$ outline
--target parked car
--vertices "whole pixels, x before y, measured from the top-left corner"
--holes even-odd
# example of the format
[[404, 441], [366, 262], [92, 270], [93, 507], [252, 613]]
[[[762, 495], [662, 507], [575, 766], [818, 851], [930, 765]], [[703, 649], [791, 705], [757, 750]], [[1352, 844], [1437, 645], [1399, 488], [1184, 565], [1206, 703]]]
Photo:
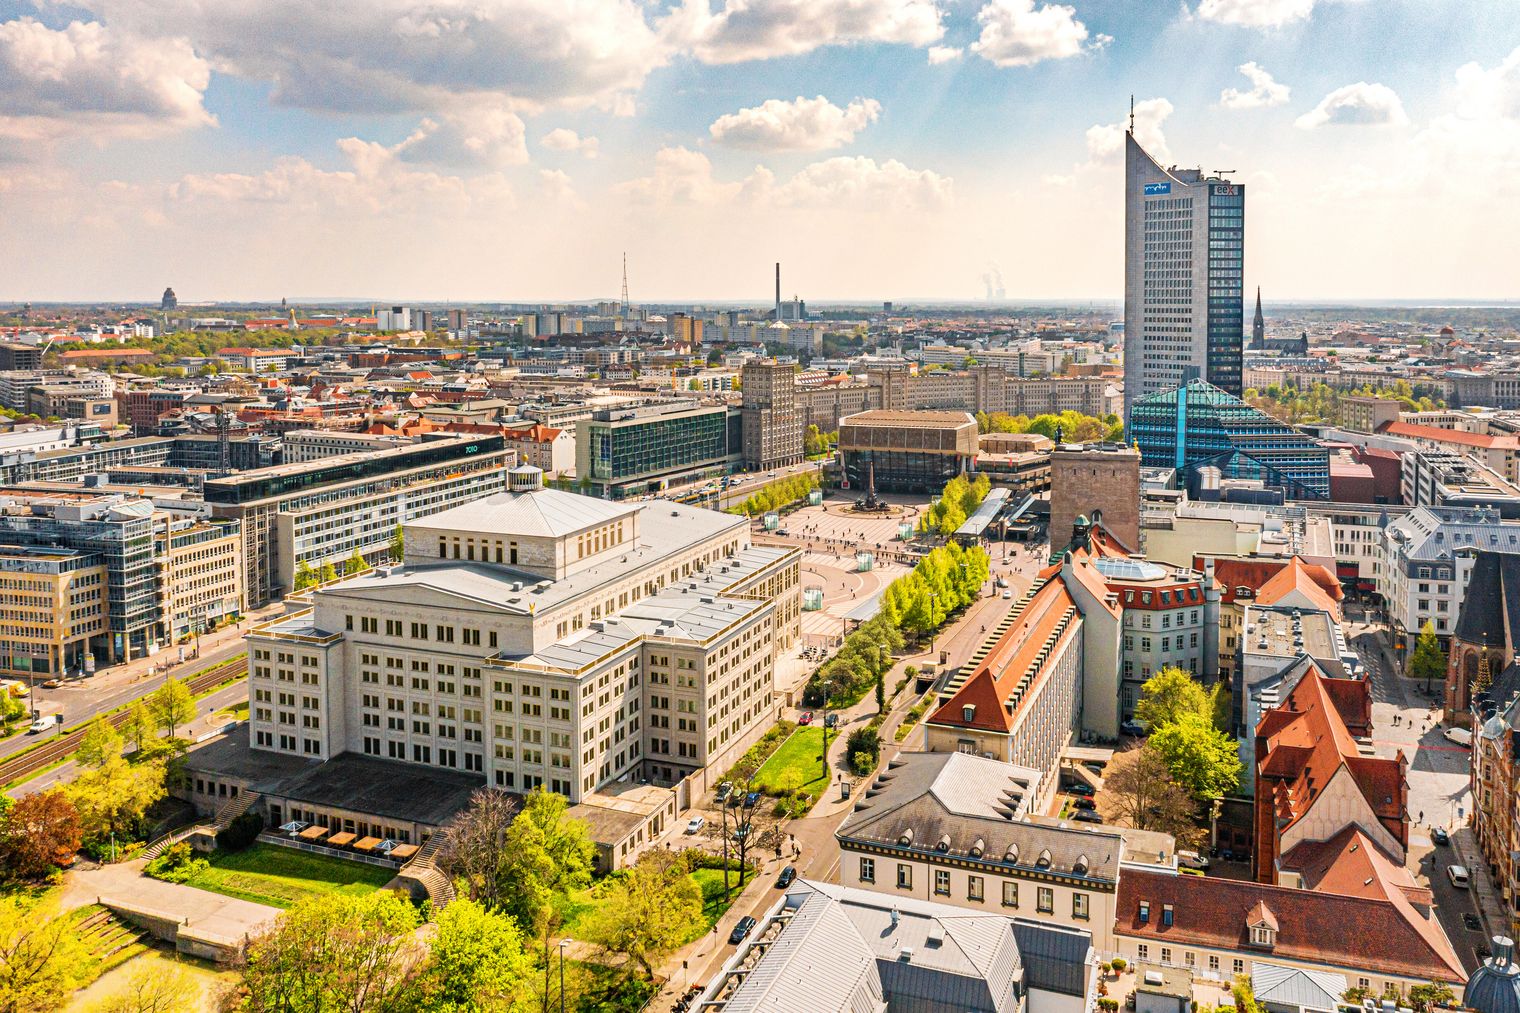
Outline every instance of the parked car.
[[685, 829], [685, 833], [690, 834], [694, 834], [698, 832], [705, 823], [705, 818], [701, 815], [695, 815], [688, 822]]
[[1104, 821], [1102, 816], [1091, 810], [1079, 810], [1074, 812], [1071, 818], [1075, 821], [1094, 824], [1102, 824]]
[[1441, 827], [1435, 827], [1431, 833], [1431, 838], [1434, 844], [1441, 846], [1448, 845], [1450, 839], [1446, 830]]
[[715, 802], [720, 806], [727, 802], [733, 790], [732, 782], [728, 781], [723, 781], [718, 787], [715, 796]]
[[786, 865], [778, 876], [776, 884], [777, 888], [784, 889], [790, 885], [796, 879], [796, 870], [794, 865]]
[[1471, 746], [1472, 740], [1472, 733], [1466, 728], [1449, 728], [1444, 730], [1443, 735], [1447, 740], [1461, 747], [1467, 748]]
[[1085, 797], [1076, 797], [1072, 803], [1072, 809], [1080, 811], [1090, 811], [1095, 809], [1095, 803], [1091, 798]]
[[1207, 870], [1210, 866], [1209, 858], [1192, 851], [1180, 850], [1176, 853], [1179, 866], [1183, 868], [1195, 869], [1200, 871]]
[[824, 727], [827, 729], [832, 730], [836, 728], [838, 723], [838, 713], [830, 713], [825, 716]]
[[1468, 870], [1464, 866], [1458, 865], [1448, 865], [1447, 870], [1448, 878], [1454, 887], [1460, 889], [1468, 889], [1470, 884], [1470, 878]]
[[757, 923], [753, 916], [743, 916], [735, 926], [729, 937], [730, 944], [737, 945], [741, 943], [753, 929]]
[[43, 688], [50, 689], [54, 689], [59, 688], [62, 684], [59, 679], [55, 678], [46, 680], [42, 684]]
[[744, 807], [751, 808], [759, 804], [762, 797], [761, 792], [749, 792], [744, 799]]
[[813, 712], [809, 711], [804, 711], [799, 716], [798, 721], [799, 725], [806, 726], [811, 724], [814, 718]]
[[1106, 763], [1102, 761], [1094, 760], [1083, 761], [1081, 765], [1093, 773], [1101, 775], [1106, 767]]
[[1138, 719], [1130, 719], [1121, 723], [1120, 728], [1121, 733], [1128, 736], [1137, 737], [1147, 737], [1150, 729], [1148, 723]]
[[1063, 790], [1069, 794], [1087, 797], [1093, 796], [1095, 792], [1091, 786], [1083, 782], [1073, 782], [1063, 786]]

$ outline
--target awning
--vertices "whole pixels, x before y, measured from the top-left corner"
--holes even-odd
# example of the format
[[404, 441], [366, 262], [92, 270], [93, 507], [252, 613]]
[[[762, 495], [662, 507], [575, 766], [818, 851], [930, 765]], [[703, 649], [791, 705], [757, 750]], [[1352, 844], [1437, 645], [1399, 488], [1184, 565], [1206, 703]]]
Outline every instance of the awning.
[[390, 857], [397, 860], [404, 861], [417, 853], [419, 849], [417, 845], [401, 844], [390, 851]]
[[319, 826], [312, 826], [300, 832], [299, 836], [303, 839], [310, 840], [317, 840], [325, 836], [328, 832], [328, 828]]
[[355, 834], [347, 832], [342, 832], [329, 839], [328, 843], [334, 846], [346, 846], [352, 843], [356, 838]]
[[381, 843], [381, 839], [374, 837], [365, 837], [352, 844], [355, 849], [361, 851], [372, 851]]

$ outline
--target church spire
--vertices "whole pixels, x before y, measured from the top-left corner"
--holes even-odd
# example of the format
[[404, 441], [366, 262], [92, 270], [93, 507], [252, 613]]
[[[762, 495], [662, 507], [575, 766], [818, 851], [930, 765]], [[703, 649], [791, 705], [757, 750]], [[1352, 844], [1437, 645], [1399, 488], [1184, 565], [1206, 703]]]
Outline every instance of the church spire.
[[1252, 343], [1254, 347], [1261, 347], [1264, 342], [1264, 320], [1261, 301], [1261, 289], [1258, 285], [1255, 311], [1252, 329]]

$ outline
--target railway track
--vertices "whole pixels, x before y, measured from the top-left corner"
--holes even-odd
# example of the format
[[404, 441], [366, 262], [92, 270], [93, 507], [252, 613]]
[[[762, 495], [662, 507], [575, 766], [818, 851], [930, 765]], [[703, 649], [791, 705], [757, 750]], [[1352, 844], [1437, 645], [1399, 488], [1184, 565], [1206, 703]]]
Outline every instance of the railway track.
[[[29, 777], [69, 756], [77, 749], [88, 729], [86, 724], [51, 741], [0, 763], [0, 785], [12, 785]], [[190, 675], [186, 680], [192, 696], [197, 696], [215, 687], [244, 678], [247, 673], [247, 658], [245, 656], [237, 661]], [[124, 709], [106, 716], [106, 720], [118, 730], [127, 720], [130, 710]]]

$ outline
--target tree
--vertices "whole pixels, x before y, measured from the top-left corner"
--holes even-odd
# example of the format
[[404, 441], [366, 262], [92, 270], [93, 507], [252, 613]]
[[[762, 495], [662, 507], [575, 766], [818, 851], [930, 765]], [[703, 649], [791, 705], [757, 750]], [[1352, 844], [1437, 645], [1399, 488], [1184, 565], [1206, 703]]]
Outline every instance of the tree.
[[1408, 997], [1411, 1007], [1418, 1013], [1426, 1013], [1432, 1006], [1455, 1004], [1456, 997], [1452, 989], [1444, 983], [1433, 980], [1428, 983], [1411, 987], [1408, 993]]
[[158, 727], [163, 728], [172, 738], [177, 727], [189, 723], [195, 717], [195, 703], [187, 682], [177, 679], [170, 679], [151, 695], [150, 706]]
[[324, 585], [336, 581], [339, 575], [333, 563], [329, 562], [324, 562], [318, 570], [316, 582]]
[[157, 759], [131, 764], [124, 757], [117, 756], [108, 759], [100, 768], [85, 771], [63, 790], [78, 813], [80, 834], [85, 841], [98, 843], [111, 834], [122, 837], [137, 829], [150, 807], [165, 796], [166, 765], [163, 760]]
[[357, 898], [328, 894], [297, 903], [277, 923], [248, 943], [246, 961], [238, 985], [222, 998], [221, 1010], [254, 1013], [284, 1013], [289, 1010], [376, 1013], [397, 1008], [423, 958], [422, 950], [413, 935], [419, 919], [411, 903], [392, 891], [377, 891]]
[[1408, 675], [1412, 678], [1425, 680], [1427, 692], [1433, 679], [1443, 678], [1446, 670], [1446, 661], [1441, 652], [1438, 639], [1431, 621], [1427, 619], [1420, 631], [1418, 639], [1407, 666]]
[[80, 825], [78, 811], [60, 789], [25, 795], [10, 808], [0, 829], [0, 866], [8, 878], [27, 880], [39, 879], [68, 860], [78, 850], [80, 843]]
[[1189, 791], [1195, 799], [1204, 800], [1222, 796], [1238, 786], [1241, 768], [1235, 741], [1227, 734], [1216, 729], [1209, 717], [1197, 714], [1186, 714], [1177, 720], [1153, 731], [1148, 741], [1165, 762], [1171, 777]]
[[1173, 723], [1186, 714], [1201, 714], [1212, 715], [1213, 709], [1209, 693], [1186, 670], [1170, 665], [1153, 675], [1142, 685], [1142, 695], [1135, 708], [1135, 715], [1155, 728]]
[[504, 914], [490, 911], [468, 898], [457, 899], [436, 914], [437, 929], [429, 941], [429, 955], [413, 986], [413, 1001], [401, 1004], [401, 1009], [413, 1009], [421, 1013], [467, 1013], [471, 1011], [500, 1011], [504, 1013], [525, 1013], [540, 1007], [535, 992], [535, 966], [516, 923]]
[[404, 553], [404, 532], [403, 525], [397, 523], [388, 547], [390, 557], [393, 562], [398, 562], [402, 560]]
[[157, 725], [147, 705], [140, 698], [133, 705], [120, 729], [125, 738], [140, 752], [145, 746], [157, 733]]
[[97, 716], [90, 724], [76, 752], [76, 759], [85, 766], [97, 768], [103, 765], [109, 757], [121, 755], [124, 743], [121, 735], [101, 716]]
[[439, 865], [452, 881], [463, 883], [470, 898], [490, 908], [500, 907], [503, 901], [501, 892], [507, 831], [519, 809], [514, 797], [490, 788], [481, 788], [472, 794], [469, 806], [454, 816], [444, 830], [447, 836], [438, 856]]
[[194, 1013], [199, 1007], [200, 989], [194, 977], [184, 969], [160, 960], [136, 969], [121, 988], [91, 1008], [92, 1013]]
[[356, 575], [370, 569], [370, 565], [356, 546], [353, 553], [344, 564], [344, 575], [349, 576]]
[[298, 592], [309, 588], [315, 584], [317, 580], [316, 574], [308, 561], [303, 559], [298, 562], [295, 570], [293, 580], [293, 589]]
[[520, 812], [507, 830], [498, 886], [504, 910], [525, 928], [539, 935], [548, 923], [554, 899], [586, 886], [590, 881], [595, 848], [589, 839], [585, 823], [567, 816], [568, 800], [562, 795], [536, 788], [529, 793]]
[[1158, 752], [1148, 744], [1136, 752], [1131, 762], [1119, 762], [1104, 781], [1104, 796], [1113, 807], [1115, 815], [1129, 825], [1142, 830], [1153, 830], [1171, 834], [1180, 840], [1198, 836], [1197, 807], [1188, 791], [1171, 780], [1167, 765]]
[[702, 894], [678, 856], [663, 850], [647, 851], [630, 871], [604, 890], [596, 908], [584, 931], [588, 939], [609, 953], [621, 955], [636, 965], [643, 979], [652, 979], [655, 965], [700, 931], [702, 923]]
[[32, 904], [19, 896], [0, 898], [0, 1009], [12, 1013], [49, 1013], [62, 1008], [74, 988], [81, 983], [84, 954], [71, 920], [54, 916], [52, 908]]

